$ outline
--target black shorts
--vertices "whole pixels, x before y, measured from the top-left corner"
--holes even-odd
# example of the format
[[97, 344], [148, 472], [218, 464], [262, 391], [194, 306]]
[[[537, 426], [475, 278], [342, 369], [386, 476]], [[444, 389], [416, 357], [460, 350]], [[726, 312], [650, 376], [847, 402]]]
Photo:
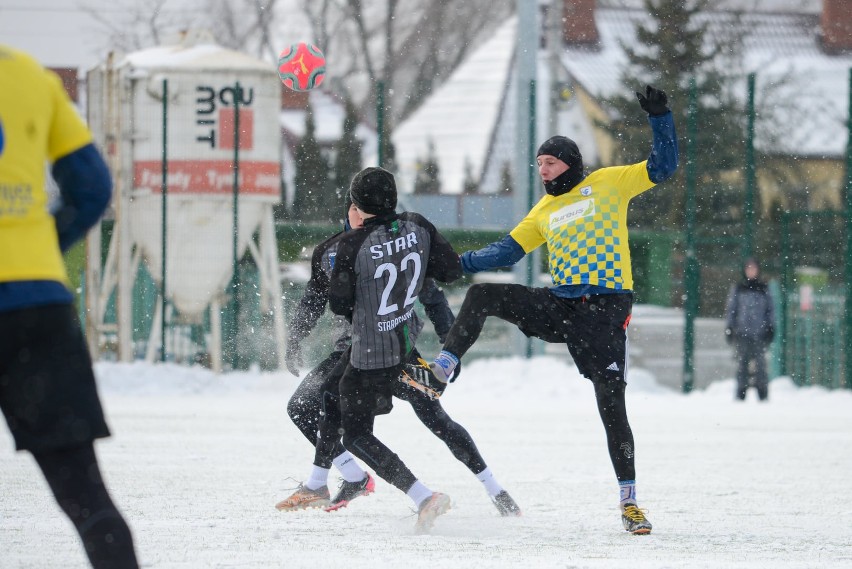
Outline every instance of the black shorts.
[[526, 336], [538, 338], [550, 343], [565, 343], [579, 371], [593, 382], [625, 379], [627, 330], [632, 308], [633, 296], [631, 292], [587, 296], [576, 298], [562, 298], [555, 295], [547, 287], [532, 288], [517, 284], [479, 284], [471, 287], [445, 347], [452, 352], [454, 339], [463, 344], [472, 336], [457, 333], [456, 327], [463, 328], [467, 309], [473, 318], [497, 317], [515, 324]]
[[77, 446], [109, 435], [96, 388], [91, 359], [75, 311], [71, 305], [49, 305], [0, 313], [0, 406], [14, 438], [17, 449], [37, 453]]
[[633, 295], [628, 293], [593, 295], [576, 298], [559, 298], [546, 288], [536, 288], [531, 299], [530, 310], [535, 310], [536, 318], [527, 320], [521, 328], [525, 335], [537, 337], [551, 343], [566, 343], [575, 364], [582, 375], [593, 381], [625, 380], [627, 357], [627, 329], [632, 311]]
[[372, 370], [364, 370], [356, 368], [348, 363], [339, 384], [341, 409], [344, 413], [356, 410], [361, 414], [374, 416], [390, 413], [393, 406], [392, 402], [394, 386], [398, 381], [402, 368], [402, 364], [387, 368]]
[[[332, 353], [329, 358], [336, 357], [333, 355], [338, 354], [336, 364], [325, 376], [322, 380], [322, 386], [315, 388], [321, 392], [335, 397], [339, 396], [340, 388], [340, 381], [349, 362], [351, 347], [341, 354], [337, 352]], [[395, 381], [390, 382], [390, 395], [403, 401], [411, 402], [421, 398], [430, 398], [422, 391], [414, 388], [401, 380], [402, 371], [397, 376]], [[409, 354], [407, 358], [407, 363], [413, 365], [419, 365], [418, 359], [422, 356], [415, 347]], [[429, 387], [440, 395], [446, 388], [446, 384], [436, 381], [430, 382]], [[387, 386], [383, 385], [381, 397], [386, 399], [387, 393]], [[392, 403], [382, 405], [386, 410], [382, 414], [389, 412], [392, 407]], [[367, 370], [359, 370], [365, 372]]]

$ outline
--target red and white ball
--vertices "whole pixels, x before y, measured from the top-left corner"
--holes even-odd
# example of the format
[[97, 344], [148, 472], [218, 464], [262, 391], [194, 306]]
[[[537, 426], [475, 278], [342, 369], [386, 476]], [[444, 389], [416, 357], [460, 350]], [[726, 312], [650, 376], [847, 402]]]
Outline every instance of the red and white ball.
[[289, 46], [280, 53], [278, 63], [278, 74], [284, 85], [295, 91], [307, 91], [319, 86], [325, 77], [326, 61], [323, 52], [316, 46], [304, 42], [300, 42]]

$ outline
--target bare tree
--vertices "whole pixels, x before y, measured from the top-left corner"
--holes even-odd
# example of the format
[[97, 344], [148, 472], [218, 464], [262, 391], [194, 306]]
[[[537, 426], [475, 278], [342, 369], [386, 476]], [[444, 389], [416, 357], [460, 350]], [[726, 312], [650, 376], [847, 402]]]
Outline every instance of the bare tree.
[[[90, 1], [80, 2], [79, 7], [96, 21], [101, 28], [95, 32], [105, 35], [104, 47], [111, 50], [129, 52], [160, 44], [163, 40], [183, 29], [187, 29], [192, 21], [195, 10], [178, 7], [180, 3], [168, 0], [115, 0], [110, 11], [101, 10], [102, 6]], [[183, 2], [184, 6], [189, 6], [188, 2]]]
[[278, 0], [203, 0], [202, 21], [206, 23], [205, 27], [211, 30], [219, 43], [231, 49], [253, 52], [257, 57], [273, 61], [278, 57], [273, 39], [272, 29], [275, 23], [276, 5]]
[[384, 84], [391, 114], [385, 117], [388, 122], [396, 122], [411, 113], [427, 95], [451, 73], [477, 43], [512, 13], [515, 0], [302, 0], [301, 5], [312, 27], [313, 36], [329, 58], [329, 84], [357, 102], [363, 114], [372, 115], [374, 111], [379, 81]]
[[169, 42], [183, 32], [202, 29], [210, 31], [219, 43], [228, 48], [251, 52], [261, 58], [274, 61], [277, 57], [272, 30], [276, 21], [275, 17], [278, 0], [115, 0], [111, 10], [105, 11], [91, 0], [84, 0], [80, 5], [101, 27], [106, 36], [105, 48], [128, 52]]

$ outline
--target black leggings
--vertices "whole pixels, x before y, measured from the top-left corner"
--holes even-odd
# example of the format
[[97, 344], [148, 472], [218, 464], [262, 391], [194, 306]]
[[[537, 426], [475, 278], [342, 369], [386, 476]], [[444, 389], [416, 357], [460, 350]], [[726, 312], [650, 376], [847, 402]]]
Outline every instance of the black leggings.
[[[339, 352], [334, 352], [307, 376], [291, 398], [287, 408], [290, 417], [312, 444], [316, 445], [314, 465], [330, 469], [332, 459], [344, 451], [341, 442], [342, 419], [339, 404], [339, 383], [348, 360], [348, 351], [341, 356]], [[461, 462], [475, 475], [486, 469], [486, 464], [471, 436], [465, 428], [450, 417], [443, 408], [439, 400], [434, 400], [394, 378], [391, 382], [391, 392], [393, 396], [410, 404], [418, 419], [437, 437], [445, 443], [455, 458]], [[416, 362], [420, 355], [415, 348], [408, 360]]]
[[622, 381], [593, 383], [599, 412], [606, 434], [608, 449], [615, 473], [619, 482], [635, 480], [634, 441], [626, 410], [625, 397], [626, 384]]
[[[312, 446], [317, 446], [321, 420], [331, 412], [339, 423], [339, 405], [337, 384], [341, 375], [332, 374], [341, 357], [344, 352], [334, 351], [308, 374], [295, 390], [287, 405], [287, 413], [291, 420], [299, 429]], [[339, 434], [331, 440], [325, 442], [324, 450], [320, 466], [330, 469], [332, 459], [340, 455], [344, 451]]]
[[93, 446], [89, 443], [81, 446], [33, 455], [59, 505], [74, 525], [81, 539], [92, 567], [96, 569], [138, 569], [131, 531], [114, 505], [102, 480]]
[[487, 284], [474, 285], [470, 287], [456, 319], [448, 334], [444, 349], [461, 358], [470, 348], [479, 336], [488, 317], [493, 316], [514, 324], [525, 334], [552, 343], [566, 343], [578, 370], [593, 383], [599, 412], [605, 429], [610, 456], [618, 481], [635, 480], [634, 451], [634, 439], [628, 420], [625, 401], [626, 331], [632, 306], [632, 293], [608, 294], [569, 299], [557, 297], [545, 288], [532, 288], [514, 284]]

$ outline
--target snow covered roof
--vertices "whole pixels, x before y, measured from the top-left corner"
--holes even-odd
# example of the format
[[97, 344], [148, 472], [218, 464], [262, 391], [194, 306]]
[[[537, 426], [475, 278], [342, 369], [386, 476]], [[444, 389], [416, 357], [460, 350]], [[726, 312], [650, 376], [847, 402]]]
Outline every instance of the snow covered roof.
[[269, 63], [240, 52], [228, 49], [216, 44], [211, 35], [200, 32], [195, 34], [186, 36], [173, 45], [165, 45], [153, 47], [126, 54], [119, 65], [128, 65], [139, 68], [160, 69], [183, 68], [197, 70], [256, 70], [271, 73], [277, 73], [274, 66]]
[[[752, 72], [757, 73], [757, 145], [767, 152], [805, 156], [839, 157], [845, 153], [847, 141], [846, 121], [849, 93], [849, 70], [852, 66], [852, 54], [828, 55], [821, 49], [819, 34], [819, 15], [813, 12], [813, 3], [794, 4], [791, 0], [789, 8], [800, 7], [799, 12], [742, 14], [741, 29], [745, 32], [740, 87], [736, 92], [744, 100], [746, 96], [745, 75]], [[628, 62], [620, 44], [636, 45], [635, 25], [650, 23], [650, 18], [644, 10], [597, 8], [595, 17], [600, 39], [598, 49], [578, 46], [567, 46], [562, 55], [563, 64], [574, 80], [594, 97], [608, 97], [626, 88], [620, 82], [620, 72]], [[788, 130], [780, 141], [761, 135], [760, 118], [762, 100], [775, 106], [773, 116], [780, 116]], [[708, 23], [708, 34], [726, 38], [735, 22], [735, 16], [731, 12], [711, 11], [701, 15], [700, 21]], [[779, 107], [779, 101], [792, 107], [786, 110]]]
[[[710, 37], [729, 37], [738, 16], [744, 40], [742, 59], [734, 69], [740, 79], [734, 95], [746, 100], [746, 74], [757, 72], [757, 99], [756, 146], [772, 154], [837, 158], [845, 155], [847, 140], [846, 122], [852, 54], [828, 55], [820, 45], [820, 0], [726, 0], [713, 4], [713, 9], [700, 15], [700, 22], [707, 22]], [[417, 111], [395, 128], [392, 138], [397, 153], [398, 173], [397, 180], [401, 193], [412, 192], [418, 162], [426, 159], [430, 140], [434, 145], [444, 194], [461, 193], [467, 160], [481, 183], [481, 191], [495, 191], [500, 164], [513, 155], [514, 97], [512, 63], [515, 46], [517, 21], [514, 17], [506, 21], [489, 40], [477, 49]], [[636, 24], [651, 22], [640, 0], [598, 0], [594, 16], [600, 39], [596, 48], [568, 45], [561, 53], [561, 62], [571, 79], [594, 98], [606, 98], [626, 89], [619, 79], [628, 61], [621, 44], [636, 45]], [[580, 104], [567, 104], [556, 122], [561, 133], [575, 137], [588, 163], [595, 163], [598, 156], [592, 120]], [[547, 129], [546, 105], [550, 75], [544, 50], [540, 52], [538, 71], [539, 139], [552, 135]], [[761, 117], [773, 117], [772, 129], [761, 123]]]
[[470, 163], [474, 176], [478, 176], [483, 169], [507, 89], [517, 26], [515, 18], [511, 18], [467, 58], [418, 110], [395, 128], [392, 135], [398, 168], [397, 181], [400, 192], [407, 193], [412, 191], [418, 163], [427, 159], [429, 143], [433, 143], [440, 170], [440, 177], [443, 184], [442, 193], [461, 194], [466, 161]]

